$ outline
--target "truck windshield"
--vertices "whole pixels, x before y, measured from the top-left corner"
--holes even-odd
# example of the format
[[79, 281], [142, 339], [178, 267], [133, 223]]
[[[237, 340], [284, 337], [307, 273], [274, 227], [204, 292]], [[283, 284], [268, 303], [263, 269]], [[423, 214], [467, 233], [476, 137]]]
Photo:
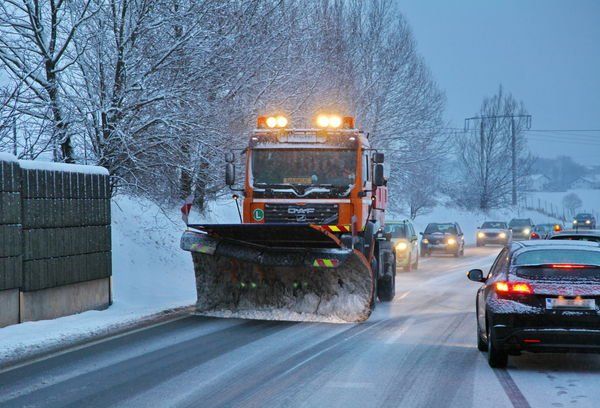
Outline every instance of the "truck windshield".
[[252, 166], [253, 186], [260, 188], [283, 189], [296, 186], [306, 187], [341, 188], [348, 190], [355, 183], [356, 169], [356, 151], [350, 150], [326, 149], [254, 149], [252, 153]]

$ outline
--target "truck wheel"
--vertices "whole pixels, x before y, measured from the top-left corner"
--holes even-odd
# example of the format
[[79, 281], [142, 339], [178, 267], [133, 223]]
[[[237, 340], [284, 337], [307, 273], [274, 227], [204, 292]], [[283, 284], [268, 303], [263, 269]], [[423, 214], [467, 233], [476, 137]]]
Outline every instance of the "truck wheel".
[[376, 307], [376, 303], [378, 295], [378, 283], [379, 281], [378, 276], [378, 272], [377, 268], [378, 266], [377, 261], [374, 256], [371, 262], [371, 268], [373, 275], [373, 293], [371, 302], [370, 307], [371, 311], [375, 310]]
[[492, 330], [490, 326], [488, 329], [488, 363], [490, 367], [495, 368], [506, 368], [508, 361], [508, 352], [504, 351], [497, 348], [493, 341], [492, 334]]
[[384, 263], [383, 277], [379, 281], [377, 287], [377, 293], [380, 301], [384, 302], [388, 302], [392, 301], [395, 295], [395, 271], [392, 271], [393, 263]]

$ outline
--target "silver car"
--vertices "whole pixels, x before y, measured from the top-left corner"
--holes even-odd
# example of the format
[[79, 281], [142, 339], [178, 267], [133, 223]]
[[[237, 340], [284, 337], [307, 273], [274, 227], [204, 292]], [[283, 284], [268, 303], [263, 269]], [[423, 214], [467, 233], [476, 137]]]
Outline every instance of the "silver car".
[[512, 241], [512, 232], [509, 228], [506, 222], [496, 221], [486, 221], [478, 229], [476, 239], [476, 245], [479, 247], [484, 246], [488, 244], [507, 245]]

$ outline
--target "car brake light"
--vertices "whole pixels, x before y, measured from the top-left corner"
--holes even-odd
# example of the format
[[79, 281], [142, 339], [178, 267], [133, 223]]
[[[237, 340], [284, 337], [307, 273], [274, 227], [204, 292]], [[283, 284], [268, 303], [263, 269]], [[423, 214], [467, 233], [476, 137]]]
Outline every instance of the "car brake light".
[[509, 282], [499, 281], [501, 282], [496, 282], [495, 287], [497, 293], [508, 294], [533, 294], [533, 290], [531, 286], [527, 283], [523, 282]]
[[539, 339], [524, 339], [523, 342], [526, 343], [541, 343], [541, 340]]
[[539, 239], [540, 237], [536, 232], [532, 232], [530, 238], [533, 239]]
[[571, 269], [582, 269], [586, 267], [585, 265], [573, 264], [554, 264], [553, 263], [552, 268]]

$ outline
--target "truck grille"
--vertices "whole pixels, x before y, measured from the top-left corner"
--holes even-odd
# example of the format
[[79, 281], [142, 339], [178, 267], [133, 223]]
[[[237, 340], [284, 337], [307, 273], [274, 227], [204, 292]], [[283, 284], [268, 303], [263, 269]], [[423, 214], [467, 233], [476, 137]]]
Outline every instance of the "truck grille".
[[300, 223], [323, 224], [329, 225], [338, 223], [338, 204], [308, 204], [304, 205], [282, 204], [265, 204], [265, 223]]

